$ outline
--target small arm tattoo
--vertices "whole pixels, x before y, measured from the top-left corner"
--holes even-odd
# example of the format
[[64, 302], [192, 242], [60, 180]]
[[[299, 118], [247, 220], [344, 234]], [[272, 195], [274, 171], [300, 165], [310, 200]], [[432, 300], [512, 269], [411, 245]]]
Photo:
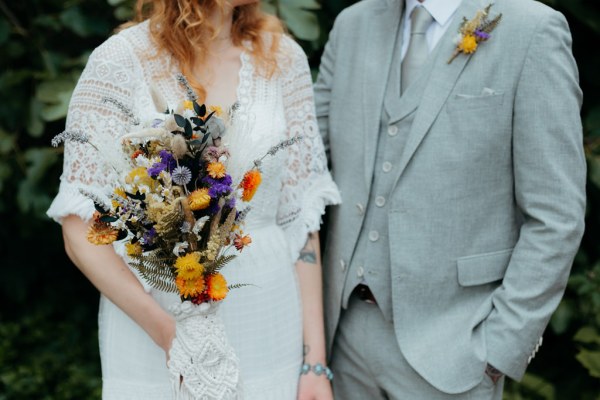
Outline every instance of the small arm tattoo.
[[308, 238], [306, 243], [304, 247], [301, 251], [298, 260], [301, 261], [312, 264], [317, 264], [317, 257], [315, 247], [312, 239], [314, 238], [313, 234], [311, 233]]

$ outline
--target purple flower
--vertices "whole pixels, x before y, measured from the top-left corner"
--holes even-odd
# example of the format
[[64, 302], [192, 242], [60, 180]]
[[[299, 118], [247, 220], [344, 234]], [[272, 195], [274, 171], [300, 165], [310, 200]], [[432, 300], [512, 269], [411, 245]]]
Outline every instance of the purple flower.
[[156, 231], [154, 227], [153, 227], [147, 231], [143, 234], [142, 240], [143, 244], [148, 245], [154, 244], [153, 243], [155, 239], [156, 239], [157, 235]]
[[483, 31], [479, 30], [475, 30], [475, 32], [474, 32], [476, 36], [484, 40], [486, 40], [490, 38], [490, 35], [487, 33]]
[[162, 163], [155, 163], [152, 167], [148, 168], [148, 172], [150, 176], [154, 179], [156, 179], [162, 171], [164, 171], [167, 167], [167, 165], [161, 162]]
[[159, 154], [161, 158], [161, 163], [165, 164], [169, 172], [170, 172], [175, 168], [177, 164], [172, 154], [166, 150], [160, 150]]
[[220, 179], [215, 179], [207, 176], [203, 179], [203, 183], [207, 184], [209, 191], [209, 195], [213, 198], [217, 198], [224, 195], [231, 193], [233, 189], [232, 189], [231, 185], [232, 183], [232, 179], [230, 175], [226, 175]]
[[227, 200], [226, 205], [228, 208], [232, 209], [234, 208], [236, 204], [236, 200], [235, 197], [231, 197], [231, 198]]

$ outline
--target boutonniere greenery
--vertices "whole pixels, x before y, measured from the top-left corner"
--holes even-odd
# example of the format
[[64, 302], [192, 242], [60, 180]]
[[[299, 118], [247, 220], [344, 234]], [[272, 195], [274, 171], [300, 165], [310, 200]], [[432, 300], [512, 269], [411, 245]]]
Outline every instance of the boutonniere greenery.
[[491, 33], [499, 23], [502, 17], [502, 13], [497, 15], [491, 19], [489, 17], [489, 12], [493, 4], [490, 4], [482, 10], [479, 10], [473, 19], [469, 20], [463, 16], [463, 21], [459, 28], [458, 35], [455, 41], [456, 45], [456, 49], [448, 61], [449, 65], [460, 53], [471, 54], [477, 50], [479, 43], [487, 41], [491, 37]]

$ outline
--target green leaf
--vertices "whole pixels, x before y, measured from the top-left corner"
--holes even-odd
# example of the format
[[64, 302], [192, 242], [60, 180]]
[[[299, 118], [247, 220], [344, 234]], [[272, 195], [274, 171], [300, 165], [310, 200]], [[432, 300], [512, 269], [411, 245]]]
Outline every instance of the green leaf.
[[285, 3], [280, 3], [279, 11], [283, 20], [292, 33], [299, 39], [310, 41], [317, 40], [320, 35], [320, 29], [317, 16], [314, 12], [301, 9]]
[[41, 117], [43, 108], [43, 104], [36, 98], [32, 97], [30, 101], [29, 113], [29, 117], [27, 121], [27, 125], [26, 129], [29, 134], [34, 137], [41, 137], [44, 131], [45, 124]]
[[556, 398], [555, 388], [551, 383], [540, 377], [530, 373], [526, 373], [521, 382], [522, 386], [534, 392], [544, 400], [555, 400]]
[[0, 128], [0, 155], [5, 155], [15, 151], [16, 135], [7, 132]]
[[72, 78], [67, 77], [63, 77], [56, 80], [48, 80], [40, 83], [37, 89], [35, 97], [37, 100], [43, 104], [40, 114], [41, 118], [45, 121], [55, 121], [63, 118], [66, 116], [70, 99], [76, 83]]
[[553, 315], [551, 320], [550, 325], [553, 331], [558, 335], [565, 333], [569, 327], [572, 320], [574, 316], [574, 311], [573, 307], [571, 303], [568, 299], [564, 299], [559, 305], [557, 309]]
[[187, 121], [186, 118], [178, 114], [173, 114], [175, 121], [179, 127], [180, 127], [184, 128], [186, 124]]
[[600, 378], [600, 351], [592, 351], [583, 349], [577, 354], [576, 358], [588, 371], [591, 376], [598, 378]]
[[594, 155], [588, 156], [588, 178], [595, 186], [600, 187], [600, 156]]
[[102, 19], [96, 18], [92, 15], [84, 14], [79, 7], [70, 7], [61, 13], [59, 18], [63, 25], [78, 35], [85, 38], [94, 35], [105, 36], [109, 33], [110, 29], [108, 22]]
[[574, 336], [574, 340], [581, 343], [590, 344], [600, 344], [600, 336], [596, 330], [592, 327], [588, 326], [585, 326], [579, 330]]
[[3, 18], [0, 18], [0, 45], [4, 44], [8, 39], [10, 35], [10, 26], [8, 22]]
[[134, 14], [133, 9], [129, 6], [125, 5], [123, 5], [117, 7], [114, 12], [114, 15], [116, 19], [122, 21], [126, 21], [132, 19], [132, 18]]
[[22, 213], [26, 213], [32, 211], [39, 215], [43, 214], [50, 204], [51, 200], [48, 194], [40, 184], [49, 168], [55, 164], [58, 158], [57, 152], [50, 148], [30, 148], [23, 154], [27, 165], [26, 174], [25, 178], [19, 183], [17, 194], [17, 203]]

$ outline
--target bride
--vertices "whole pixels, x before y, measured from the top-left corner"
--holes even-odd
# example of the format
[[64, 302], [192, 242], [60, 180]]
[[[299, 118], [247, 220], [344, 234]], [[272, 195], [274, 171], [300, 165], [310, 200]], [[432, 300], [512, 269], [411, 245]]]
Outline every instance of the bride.
[[[252, 201], [253, 208], [246, 219], [245, 231], [252, 235], [253, 243], [223, 270], [228, 282], [252, 284], [232, 291], [220, 308], [230, 342], [239, 356], [245, 399], [332, 399], [329, 375], [320, 371], [326, 369], [321, 292], [321, 266], [318, 234], [320, 219], [326, 205], [340, 202], [339, 193], [331, 178], [315, 119], [311, 78], [306, 58], [300, 47], [284, 34], [279, 20], [262, 13], [256, 0], [137, 0], [135, 19], [93, 52], [73, 94], [67, 118], [67, 130], [85, 132], [95, 140], [119, 144], [119, 138], [132, 128], [128, 119], [112, 104], [101, 101], [108, 96], [128, 107], [141, 119], [154, 108], [151, 92], [158, 91], [171, 107], [186, 99], [186, 92], [177, 80], [178, 73], [185, 75], [203, 103], [234, 110], [233, 131], [226, 139], [245, 145], [231, 146], [232, 159], [238, 156], [250, 161], [281, 140], [301, 134], [302, 141], [266, 159], [262, 167], [263, 183]], [[166, 309], [180, 298], [152, 288], [131, 270], [121, 257], [118, 246], [94, 246], [86, 240], [87, 226], [94, 211], [93, 202], [80, 194], [80, 190], [101, 190], [110, 188], [116, 177], [88, 145], [69, 142], [65, 145], [64, 166], [59, 192], [47, 213], [62, 225], [66, 252], [73, 262], [100, 291], [99, 338], [103, 380], [103, 399], [172, 399], [166, 360], [175, 334], [174, 318]]]

